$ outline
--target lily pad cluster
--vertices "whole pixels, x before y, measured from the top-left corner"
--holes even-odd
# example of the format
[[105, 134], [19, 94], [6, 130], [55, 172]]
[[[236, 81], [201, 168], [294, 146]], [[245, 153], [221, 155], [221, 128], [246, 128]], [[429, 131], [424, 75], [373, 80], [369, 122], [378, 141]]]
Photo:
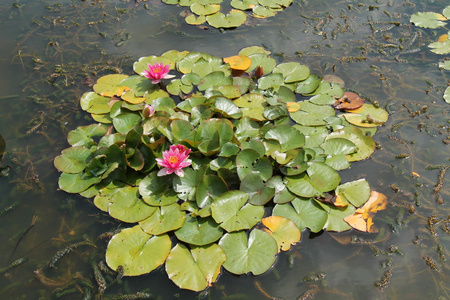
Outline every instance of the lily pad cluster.
[[[96, 123], [79, 127], [68, 134], [69, 146], [53, 162], [60, 172], [59, 185], [61, 190], [93, 199], [94, 205], [112, 217], [131, 225], [112, 237], [107, 247], [106, 262], [115, 271], [121, 266], [126, 276], [135, 276], [148, 273], [164, 264], [169, 278], [179, 287], [196, 291], [203, 290], [215, 281], [223, 268], [234, 274], [262, 274], [272, 266], [279, 251], [285, 251], [300, 240], [302, 231], [307, 228], [313, 232], [324, 230], [343, 231], [351, 229], [353, 225], [343, 219], [353, 215], [359, 231], [376, 232], [372, 219], [375, 212], [383, 208], [377, 199], [377, 208], [363, 206], [375, 193], [364, 179], [342, 183], [338, 171], [348, 168], [352, 162], [367, 159], [374, 151], [376, 145], [371, 135], [389, 118], [386, 111], [345, 92], [342, 86], [311, 73], [308, 67], [297, 62], [278, 63], [261, 47], [243, 48], [235, 57], [222, 59], [206, 53], [171, 50], [159, 56], [141, 57], [134, 65], [135, 75], [114, 74], [101, 77], [89, 92], [82, 95], [80, 102], [82, 109], [91, 114]], [[178, 176], [174, 173], [162, 176], [157, 162], [170, 147], [189, 150], [190, 165]], [[155, 84], [140, 74], [150, 64], [162, 63], [177, 71], [177, 77]], [[351, 102], [350, 109], [340, 110], [344, 102]]]
[[231, 28], [240, 26], [246, 21], [247, 17], [246, 11], [252, 11], [252, 16], [258, 18], [266, 18], [274, 16], [285, 8], [291, 5], [292, 0], [233, 0], [228, 4], [233, 8], [228, 12], [224, 14], [221, 10], [221, 4], [224, 0], [163, 0], [164, 3], [172, 5], [177, 5], [190, 8], [191, 13], [187, 14], [185, 19], [188, 24], [193, 25], [199, 25], [206, 23], [215, 28]]
[[[446, 21], [448, 21], [450, 17], [450, 6], [448, 6], [443, 10], [442, 14], [433, 12], [420, 12], [416, 13], [411, 16], [410, 21], [416, 26], [424, 28], [429, 28], [436, 29], [434, 28], [444, 27], [447, 25]], [[440, 35], [437, 41], [429, 44], [430, 51], [437, 54], [450, 54], [450, 41], [448, 37], [450, 33], [449, 31], [448, 33]], [[440, 69], [450, 70], [450, 61], [446, 59], [438, 64]], [[448, 103], [450, 103], [450, 88], [446, 88], [444, 95], [444, 100]]]

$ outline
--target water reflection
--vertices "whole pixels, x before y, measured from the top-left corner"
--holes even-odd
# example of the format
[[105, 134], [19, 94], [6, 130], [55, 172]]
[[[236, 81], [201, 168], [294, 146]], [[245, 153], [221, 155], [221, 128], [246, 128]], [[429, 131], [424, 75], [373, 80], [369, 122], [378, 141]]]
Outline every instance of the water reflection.
[[[149, 11], [131, 1], [61, 1], [27, 1], [18, 10], [10, 0], [0, 5], [0, 31], [7, 33], [0, 47], [1, 53], [7, 53], [1, 59], [0, 131], [7, 142], [7, 147], [0, 141], [1, 168], [0, 233], [2, 241], [0, 267], [7, 267], [16, 259], [27, 257], [29, 262], [3, 272], [4, 279], [0, 283], [0, 294], [11, 299], [48, 299], [55, 296], [55, 290], [75, 282], [73, 292], [62, 299], [78, 299], [97, 289], [92, 264], [103, 260], [107, 239], [104, 234], [126, 226], [103, 215], [84, 198], [57, 191], [58, 175], [51, 161], [66, 146], [67, 131], [92, 121], [78, 107], [78, 98], [98, 76], [111, 72], [132, 73], [131, 63], [142, 56], [157, 55], [171, 49], [207, 52], [222, 57], [236, 54], [241, 48], [252, 45], [264, 45], [278, 61], [298, 61], [307, 65], [318, 75], [334, 74], [345, 80], [347, 88], [356, 91], [386, 107], [391, 113], [390, 120], [375, 136], [379, 148], [369, 160], [353, 164], [351, 169], [341, 172], [343, 182], [365, 177], [376, 190], [387, 195], [391, 206], [374, 220], [383, 233], [377, 236], [351, 232], [342, 244], [326, 232], [313, 238], [304, 231], [302, 242], [287, 253], [283, 253], [272, 270], [261, 276], [235, 276], [225, 272], [209, 290], [204, 299], [262, 299], [268, 296], [295, 299], [310, 296], [316, 299], [397, 299], [450, 298], [448, 288], [449, 267], [446, 261], [450, 247], [448, 209], [450, 191], [445, 182], [439, 193], [444, 204], [440, 205], [434, 191], [442, 171], [449, 163], [447, 139], [449, 134], [448, 104], [442, 101], [443, 88], [447, 85], [445, 74], [435, 66], [441, 57], [427, 51], [426, 44], [435, 38], [433, 31], [411, 27], [408, 16], [417, 11], [441, 11], [447, 1], [414, 1], [402, 3], [389, 1], [319, 1], [297, 1], [273, 19], [252, 20], [250, 25], [222, 32], [214, 29], [207, 30], [187, 25], [179, 14], [182, 8], [149, 1]], [[105, 290], [106, 294], [131, 294], [142, 291], [167, 299], [194, 299], [198, 294], [177, 289], [161, 268], [150, 274], [137, 278], [127, 278]], [[80, 246], [61, 257], [54, 268], [48, 268], [48, 262], [67, 246], [87, 240], [96, 242], [97, 247]], [[410, 42], [409, 52], [382, 47], [385, 43], [406, 45]], [[122, 15], [115, 7], [128, 10]], [[100, 18], [109, 22], [95, 24]], [[109, 280], [116, 275], [105, 273]], [[32, 272], [42, 269], [38, 277]]]

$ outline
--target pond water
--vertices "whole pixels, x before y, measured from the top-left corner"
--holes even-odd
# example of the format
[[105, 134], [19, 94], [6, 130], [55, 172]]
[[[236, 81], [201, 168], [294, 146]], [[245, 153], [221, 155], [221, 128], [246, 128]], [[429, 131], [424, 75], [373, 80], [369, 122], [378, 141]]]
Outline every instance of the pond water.
[[[0, 266], [1, 272], [0, 293], [1, 299], [93, 299], [97, 289], [93, 265], [103, 260], [109, 233], [126, 226], [100, 213], [88, 199], [57, 190], [58, 172], [53, 166], [53, 158], [68, 146], [66, 134], [80, 125], [91, 123], [90, 116], [81, 110], [78, 103], [80, 97], [98, 77], [113, 72], [132, 74], [132, 63], [142, 56], [158, 55], [170, 49], [206, 52], [221, 57], [235, 55], [242, 48], [253, 45], [265, 47], [278, 62], [296, 61], [309, 66], [318, 75], [335, 75], [345, 81], [346, 88], [376, 102], [390, 112], [390, 119], [376, 134], [377, 149], [370, 159], [352, 164], [351, 168], [340, 173], [343, 182], [365, 177], [374, 189], [386, 195], [390, 205], [374, 218], [380, 234], [365, 234], [353, 231], [336, 234], [325, 232], [314, 234], [304, 231], [301, 242], [279, 257], [271, 270], [260, 276], [236, 276], [224, 271], [214, 285], [202, 294], [178, 289], [161, 269], [137, 278], [124, 278], [105, 290], [104, 299], [139, 299], [149, 293], [158, 299], [450, 299], [450, 267], [448, 259], [450, 249], [449, 218], [450, 189], [445, 171], [449, 165], [450, 107], [441, 97], [448, 83], [447, 72], [438, 70], [438, 62], [444, 58], [430, 52], [426, 47], [446, 29], [426, 30], [412, 26], [408, 20], [412, 13], [426, 11], [441, 12], [449, 1], [407, 1], [295, 0], [291, 6], [270, 19], [250, 19], [247, 24], [233, 30], [207, 29], [186, 24], [180, 14], [185, 8], [163, 4], [158, 0], [141, 1], [99, 0], [94, 1], [4, 0], [0, 5], [1, 56], [0, 105], [0, 153], [2, 157], [0, 179]], [[62, 249], [56, 268], [48, 268], [49, 263]], [[109, 282], [116, 274], [103, 272]], [[96, 244], [75, 244], [88, 240]], [[13, 268], [8, 268], [13, 261], [19, 264]]]

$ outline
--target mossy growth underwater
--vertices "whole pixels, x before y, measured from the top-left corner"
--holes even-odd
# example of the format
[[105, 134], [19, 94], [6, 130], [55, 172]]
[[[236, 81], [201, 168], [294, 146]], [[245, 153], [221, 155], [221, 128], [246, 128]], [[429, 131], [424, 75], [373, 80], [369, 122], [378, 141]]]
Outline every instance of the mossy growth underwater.
[[113, 74], [100, 77], [92, 90], [81, 96], [81, 108], [90, 114], [96, 123], [79, 127], [68, 134], [69, 148], [64, 150], [53, 162], [60, 172], [59, 185], [61, 190], [93, 199], [93, 205], [130, 226], [113, 236], [107, 247], [106, 262], [114, 270], [123, 269], [125, 276], [136, 276], [148, 273], [164, 264], [169, 278], [180, 288], [201, 291], [217, 280], [222, 268], [234, 274], [261, 274], [270, 269], [280, 251], [286, 251], [301, 239], [301, 232], [306, 228], [313, 232], [324, 230], [341, 232], [353, 228], [366, 232], [377, 232], [373, 219], [375, 212], [386, 207], [386, 197], [372, 190], [365, 179], [342, 183], [338, 171], [351, 167], [350, 163], [368, 158], [375, 149], [374, 135], [378, 127], [387, 121], [388, 113], [383, 109], [365, 102], [358, 94], [345, 91], [342, 83], [333, 76], [320, 77], [311, 73], [308, 67], [297, 62], [277, 63], [264, 48], [253, 46], [241, 50], [238, 55], [222, 59], [205, 53], [171, 50], [159, 56], [143, 57], [133, 64], [136, 75]]

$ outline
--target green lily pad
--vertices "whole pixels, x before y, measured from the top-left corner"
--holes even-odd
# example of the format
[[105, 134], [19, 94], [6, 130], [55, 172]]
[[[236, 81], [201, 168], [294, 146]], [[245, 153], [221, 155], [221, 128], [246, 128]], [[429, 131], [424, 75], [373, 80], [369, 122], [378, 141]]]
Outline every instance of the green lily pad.
[[159, 235], [167, 232], [175, 230], [183, 226], [186, 216], [185, 212], [180, 210], [180, 205], [176, 203], [172, 204], [158, 207], [154, 209], [152, 214], [148, 216], [148, 218], [140, 220], [139, 225], [147, 234], [155, 235]]
[[196, 14], [202, 16], [200, 15], [205, 15], [205, 16], [213, 14], [219, 11], [221, 7], [221, 6], [217, 4], [213, 4], [203, 5], [197, 2], [194, 2], [190, 7], [191, 11]]
[[261, 177], [258, 173], [250, 173], [244, 177], [241, 182], [240, 186], [240, 190], [246, 192], [249, 196], [248, 204], [249, 203], [256, 205], [264, 205], [272, 199], [275, 193], [275, 189], [271, 187], [265, 185]]
[[138, 115], [134, 113], [123, 113], [113, 118], [113, 121], [114, 127], [119, 133], [123, 133], [124, 134], [131, 130], [134, 127], [141, 121], [141, 117]]
[[321, 81], [321, 77], [314, 74], [310, 74], [306, 79], [298, 83], [296, 87], [295, 92], [299, 94], [309, 94], [314, 92], [318, 87]]
[[217, 223], [228, 232], [237, 231], [251, 228], [261, 220], [264, 214], [264, 206], [257, 206], [247, 203], [249, 196], [246, 192], [233, 190], [235, 191], [229, 191], [216, 198], [214, 202], [211, 205], [212, 216]]
[[375, 143], [372, 137], [365, 135], [361, 129], [354, 127], [344, 127], [343, 129], [335, 131], [328, 136], [327, 139], [340, 138], [348, 139], [354, 144], [355, 144], [358, 149], [355, 153], [350, 154], [346, 156], [346, 157], [349, 162], [362, 160], [367, 158], [374, 152], [375, 148]]
[[110, 109], [109, 105], [108, 104], [110, 100], [110, 98], [108, 97], [104, 97], [94, 92], [85, 92], [80, 99], [80, 105], [82, 109], [90, 113], [95, 114], [104, 114], [109, 113]]
[[297, 197], [287, 189], [285, 184], [283, 181], [282, 177], [278, 175], [279, 176], [274, 176], [271, 178], [266, 182], [266, 186], [274, 188], [275, 192], [273, 200], [274, 203], [280, 204], [289, 202], [295, 199]]
[[278, 90], [284, 83], [283, 75], [279, 73], [273, 73], [266, 76], [262, 77], [258, 80], [258, 88], [264, 90], [270, 89], [271, 88], [275, 90]]
[[[263, 71], [263, 74], [267, 74], [271, 73], [277, 64], [275, 60], [264, 53], [261, 53], [257, 52], [257, 53], [247, 55], [251, 60], [252, 61], [251, 65], [246, 71], [246, 72], [250, 72], [254, 70], [260, 65]], [[263, 49], [259, 51], [266, 51], [262, 48], [260, 49]], [[241, 54], [242, 50], [239, 55], [243, 55], [245, 54]], [[245, 53], [250, 51], [246, 51], [242, 53]]]
[[259, 275], [269, 270], [275, 261], [278, 250], [277, 242], [275, 240], [271, 235], [263, 231], [255, 229], [250, 232], [248, 239], [246, 233], [243, 231], [229, 233], [225, 234], [219, 242], [219, 246], [223, 249], [226, 255], [227, 259], [223, 265], [225, 269], [234, 274], [245, 274], [251, 272], [255, 275]]
[[177, 195], [171, 187], [171, 181], [168, 181], [164, 176], [158, 177], [156, 171], [146, 176], [139, 184], [139, 193], [143, 198], [145, 202], [153, 206], [162, 206], [169, 205], [175, 203], [178, 199]]
[[148, 203], [143, 202], [139, 195], [137, 187], [125, 187], [121, 189], [111, 197], [108, 209], [109, 214], [113, 217], [124, 222], [131, 223], [138, 222], [146, 218], [155, 212], [156, 208], [147, 204]]
[[230, 5], [234, 8], [241, 10], [249, 10], [251, 9], [258, 4], [258, 1], [256, 0], [232, 0], [230, 3]]
[[238, 175], [241, 180], [245, 177], [250, 173], [257, 173], [263, 180], [267, 180], [272, 176], [273, 168], [270, 162], [267, 157], [261, 157], [261, 154], [255, 150], [251, 149], [244, 149], [237, 155], [236, 160], [237, 171]]
[[185, 19], [186, 23], [190, 25], [200, 25], [206, 22], [206, 16], [204, 15], [197, 16], [193, 14], [189, 14]]
[[62, 173], [59, 179], [58, 184], [60, 189], [69, 193], [79, 193], [84, 191], [91, 186], [100, 182], [102, 178], [90, 174], [80, 173], [72, 174], [66, 173]]
[[336, 189], [336, 195], [340, 197], [343, 202], [349, 202], [355, 206], [355, 207], [359, 207], [365, 203], [369, 199], [371, 191], [369, 184], [365, 179], [360, 179], [355, 181], [349, 182], [339, 185]]
[[190, 215], [186, 215], [186, 219], [182, 227], [174, 232], [177, 238], [182, 241], [189, 244], [199, 246], [207, 245], [216, 241], [222, 237], [224, 230], [215, 222], [213, 218], [209, 217], [205, 218], [193, 217]]
[[222, 97], [216, 97], [215, 99], [214, 110], [221, 113], [222, 114], [226, 117], [230, 118], [237, 119], [241, 118], [243, 114], [239, 107], [232, 101], [226, 98]]
[[296, 224], [289, 219], [281, 216], [274, 215], [269, 217], [262, 219], [262, 223], [266, 228], [263, 229], [272, 236], [276, 240], [278, 248], [278, 253], [280, 250], [284, 251], [288, 251], [291, 247], [293, 245], [299, 242], [301, 237], [301, 233], [299, 229]]
[[233, 79], [229, 77], [226, 76], [223, 72], [219, 71], [215, 71], [206, 75], [200, 82], [198, 86], [199, 91], [204, 91], [209, 88], [213, 88], [216, 89], [224, 85], [230, 85], [233, 83]]
[[54, 159], [54, 165], [60, 172], [71, 173], [73, 174], [82, 172], [86, 166], [88, 161], [92, 158], [92, 152], [88, 149], [84, 147], [72, 147], [62, 151], [61, 154]]
[[93, 138], [101, 137], [105, 135], [107, 131], [107, 126], [103, 124], [91, 124], [93, 125], [81, 126], [74, 130], [70, 131], [68, 135], [68, 143], [72, 146], [80, 146], [88, 148], [96, 144]]
[[377, 108], [371, 104], [364, 104], [363, 106], [348, 113], [343, 114], [346, 120], [350, 123], [357, 126], [362, 127], [375, 127], [383, 125], [388, 119], [388, 115], [387, 111], [381, 108]]
[[142, 75], [143, 70], [148, 70], [148, 64], [153, 65], [156, 63], [162, 63], [165, 65], [170, 65], [170, 69], [174, 68], [175, 64], [172, 60], [166, 57], [160, 57], [152, 55], [153, 56], [142, 57], [137, 61], [133, 64], [133, 69], [137, 74]]
[[447, 40], [443, 42], [437, 42], [431, 43], [427, 46], [432, 49], [430, 51], [437, 54], [446, 54], [450, 53], [450, 40]]
[[328, 213], [328, 218], [326, 223], [323, 228], [328, 230], [326, 231], [333, 231], [340, 232], [348, 230], [352, 228], [349, 224], [343, 220], [348, 216], [354, 214], [356, 209], [353, 205], [349, 205], [344, 207], [336, 207], [332, 205], [328, 205], [317, 201]]
[[202, 179], [204, 172], [205, 167], [198, 170], [194, 170], [190, 168], [187, 168], [183, 171], [185, 172], [183, 177], [178, 176], [174, 177], [172, 185], [175, 192], [178, 193], [178, 198], [185, 200], [194, 200], [197, 187]]
[[229, 190], [228, 189], [226, 183], [216, 175], [205, 175], [201, 180], [198, 185], [196, 191], [196, 202], [199, 208], [203, 208], [209, 205], [219, 196]]
[[286, 83], [290, 83], [298, 81], [306, 80], [309, 76], [310, 74], [310, 70], [307, 66], [299, 64], [300, 63], [294, 62], [287, 62], [289, 63], [284, 63], [280, 64], [274, 68], [273, 73], [281, 73], [283, 76], [285, 84]]
[[214, 13], [216, 14], [208, 15], [206, 18], [207, 22], [212, 26], [216, 28], [230, 28], [237, 27], [243, 24], [245, 21], [247, 17], [245, 13], [243, 11], [239, 10], [232, 9], [228, 14], [224, 14], [220, 12]]
[[199, 291], [203, 290], [215, 282], [220, 272], [221, 266], [227, 258], [223, 250], [216, 244], [199, 247], [194, 247], [190, 250], [185, 246], [181, 244], [177, 244], [171, 251], [166, 262], [166, 271], [169, 277], [178, 287], [195, 291]]
[[237, 99], [234, 102], [237, 106], [241, 108], [243, 115], [249, 117], [254, 120], [261, 121], [265, 120], [265, 117], [263, 116], [264, 108], [263, 104], [266, 101], [263, 95], [258, 94], [254, 93], [248, 93]]
[[297, 195], [303, 197], [309, 197], [318, 196], [322, 195], [322, 193], [330, 191], [336, 188], [339, 184], [341, 179], [338, 173], [334, 169], [323, 163], [313, 162], [308, 164], [308, 168], [306, 171], [307, 174], [303, 173], [299, 175], [293, 176], [288, 178], [287, 188], [292, 192]]
[[125, 276], [136, 276], [148, 273], [152, 271], [164, 263], [170, 252], [172, 244], [170, 238], [167, 234], [156, 236], [149, 235], [142, 230], [138, 225], [125, 229], [113, 236], [108, 245], [106, 253], [106, 262], [111, 269], [116, 270], [122, 265]]
[[273, 210], [273, 215], [282, 216], [291, 220], [296, 224], [301, 231], [306, 228], [309, 228], [311, 231], [316, 233], [322, 230], [325, 225], [328, 218], [328, 215], [326, 211], [312, 199], [306, 198], [295, 198], [291, 203], [279, 204], [276, 205]]
[[281, 125], [273, 128], [266, 132], [265, 137], [267, 139], [272, 139], [278, 141], [280, 144], [282, 153], [292, 149], [303, 147], [305, 142], [305, 136], [293, 127], [289, 125]]
[[450, 103], [450, 88], [448, 87], [447, 87], [444, 92], [444, 93], [443, 97], [446, 102], [449, 103]]
[[410, 22], [417, 26], [424, 28], [436, 28], [445, 26], [446, 24], [444, 21], [447, 19], [442, 15], [438, 13], [430, 12], [418, 12], [410, 16]]
[[106, 97], [121, 96], [125, 91], [130, 90], [130, 88], [121, 84], [122, 81], [128, 77], [128, 75], [122, 74], [109, 74], [111, 75], [106, 75], [98, 79], [96, 84], [93, 86], [93, 90], [98, 94]]
[[202, 122], [199, 126], [196, 133], [195, 137], [195, 141], [199, 142], [198, 148], [202, 153], [207, 154], [218, 153], [222, 145], [229, 142], [233, 139], [234, 135], [233, 129], [231, 124], [228, 120], [224, 119], [209, 119]]

